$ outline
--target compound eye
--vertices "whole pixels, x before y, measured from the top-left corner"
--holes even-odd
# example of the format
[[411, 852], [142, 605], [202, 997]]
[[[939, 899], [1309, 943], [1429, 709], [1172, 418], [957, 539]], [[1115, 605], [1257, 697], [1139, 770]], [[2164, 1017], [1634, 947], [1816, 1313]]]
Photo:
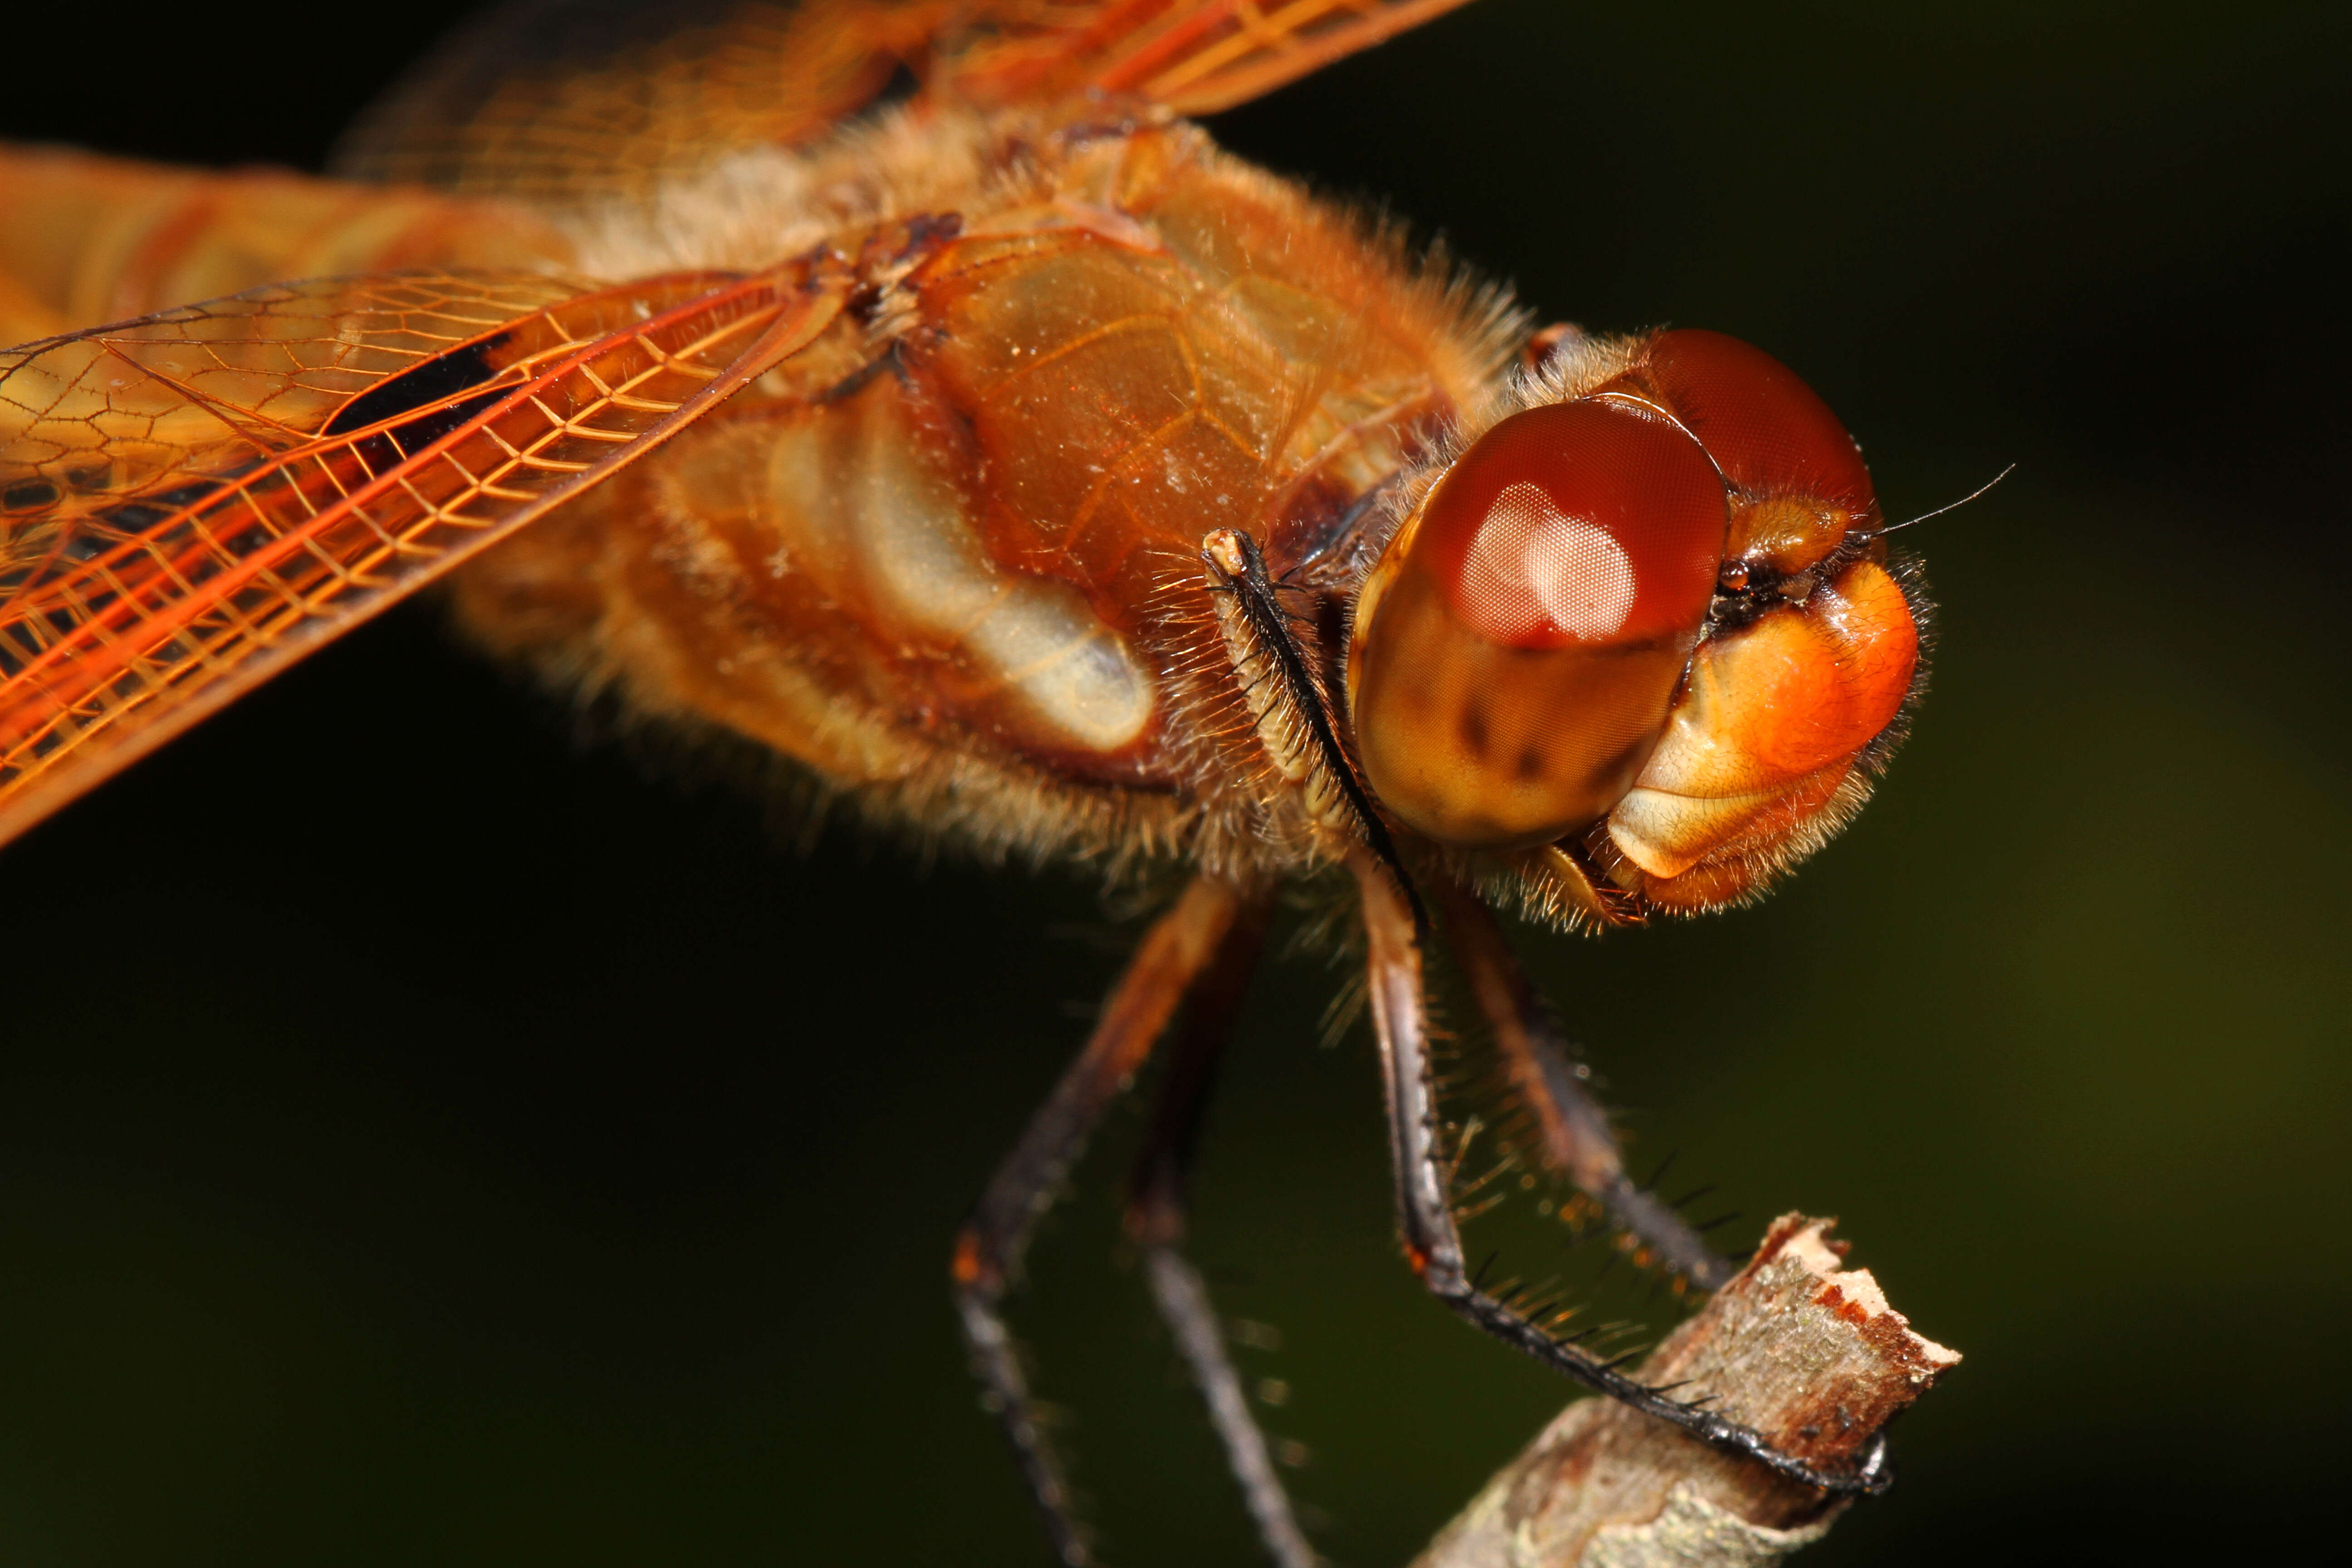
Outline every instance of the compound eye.
[[1430, 500], [1414, 545], [1415, 557], [1440, 584], [1463, 626], [1499, 646], [1527, 649], [1637, 644], [1695, 628], [1706, 612], [1721, 561], [1725, 524], [1723, 488], [1703, 454], [1673, 426], [1607, 403], [1582, 402], [1531, 409], [1502, 421], [1464, 455]]
[[1360, 599], [1349, 664], [1351, 708], [1367, 782], [1399, 817], [1438, 841], [1468, 847], [1543, 843], [1596, 822], [1629, 789], [1655, 744], [1720, 572], [1727, 514], [1726, 489], [1712, 462], [1683, 429], [1616, 403], [1593, 400], [1530, 409], [1497, 424], [1458, 459], [1383, 558]]
[[1860, 452], [1841, 421], [1807, 384], [1770, 355], [1734, 338], [1699, 329], [1666, 331], [1653, 342], [1640, 375], [1701, 443], [1737, 492], [1727, 557], [1793, 574], [1825, 557], [1852, 530], [1874, 528], [1879, 520], [1874, 489]]
[[1652, 345], [1646, 363], [1649, 377], [1736, 487], [1749, 497], [1797, 493], [1861, 510], [1875, 505], [1873, 486], [1859, 450], [1840, 419], [1803, 381], [1770, 355], [1733, 337], [1701, 330], [1677, 330], [1663, 333]]

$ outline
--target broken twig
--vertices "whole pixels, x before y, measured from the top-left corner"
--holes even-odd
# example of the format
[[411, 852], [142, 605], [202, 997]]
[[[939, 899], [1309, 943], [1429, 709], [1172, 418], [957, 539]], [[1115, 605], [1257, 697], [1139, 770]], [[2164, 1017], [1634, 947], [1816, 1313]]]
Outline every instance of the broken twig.
[[[1414, 1568], [1762, 1568], [1823, 1534], [1847, 1503], [1699, 1444], [1667, 1426], [1603, 1398], [1574, 1403], [1492, 1480], [1418, 1559]], [[1958, 1355], [1912, 1332], [1866, 1270], [1840, 1268], [1846, 1245], [1826, 1239], [1832, 1223], [1791, 1215], [1776, 1221], [1748, 1265], [1658, 1347], [1637, 1374], [1653, 1387], [1679, 1383], [1676, 1398], [1713, 1397], [1714, 1407], [1823, 1469], [1852, 1468], [1885, 1421], [1913, 1402]]]

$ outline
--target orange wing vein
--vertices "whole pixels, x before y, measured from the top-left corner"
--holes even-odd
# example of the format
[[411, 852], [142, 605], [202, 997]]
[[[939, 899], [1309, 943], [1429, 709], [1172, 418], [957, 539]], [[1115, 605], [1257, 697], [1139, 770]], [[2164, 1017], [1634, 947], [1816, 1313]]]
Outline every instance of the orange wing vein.
[[676, 0], [659, 6], [616, 6], [600, 0], [511, 0], [460, 33], [356, 126], [338, 161], [341, 174], [559, 204], [585, 197], [643, 195], [661, 182], [740, 147], [808, 144], [911, 80], [934, 102], [1050, 105], [1095, 91], [1142, 98], [1192, 115], [1224, 110], [1457, 7], [1469, 0]]
[[[957, 96], [988, 103], [1049, 100], [1096, 90], [1144, 98], [1193, 116], [1232, 108], [1468, 3], [1465, 0], [1100, 0], [1055, 7], [1003, 5], [1003, 17], [957, 37], [944, 85]], [[1049, 9], [1070, 15], [1046, 22], [1034, 19]]]
[[648, 450], [814, 337], [840, 310], [841, 277], [798, 264], [750, 276], [685, 274], [590, 291], [537, 276], [384, 277], [276, 288], [0, 353], [0, 842], [302, 656]]

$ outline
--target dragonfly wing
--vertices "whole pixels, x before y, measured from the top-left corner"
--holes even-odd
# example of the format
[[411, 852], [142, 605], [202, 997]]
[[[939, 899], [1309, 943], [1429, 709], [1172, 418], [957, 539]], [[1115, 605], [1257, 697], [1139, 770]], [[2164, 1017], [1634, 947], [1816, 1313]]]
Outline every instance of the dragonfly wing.
[[333, 172], [357, 178], [404, 182], [550, 204], [642, 192], [730, 148], [761, 144], [803, 145], [875, 102], [956, 6], [949, 0], [679, 0], [648, 5], [627, 0], [509, 0], [457, 29], [354, 125], [336, 154]]
[[1013, 2], [974, 9], [989, 13], [953, 36], [937, 85], [954, 97], [984, 103], [1051, 100], [1093, 91], [1139, 97], [1193, 116], [1229, 109], [1467, 4], [1469, 0], [1105, 0], [1051, 7]]
[[0, 353], [0, 843], [266, 678], [643, 454], [806, 343], [839, 313], [845, 283], [799, 264], [756, 275], [679, 274], [604, 289], [523, 275], [398, 275], [275, 288]]
[[1463, 5], [1468, 0], [677, 0], [650, 6], [620, 0], [512, 0], [457, 34], [352, 131], [338, 158], [339, 173], [554, 204], [640, 193], [733, 150], [760, 145], [803, 146], [880, 102], [908, 92], [984, 106], [1055, 102], [1096, 90], [1147, 99], [1194, 115], [1228, 108]]
[[0, 346], [26, 342], [289, 279], [358, 275], [418, 268], [519, 269], [563, 266], [572, 247], [545, 219], [511, 203], [472, 202], [415, 187], [392, 188], [322, 180], [273, 169], [200, 170], [168, 166], [56, 147], [0, 144]]

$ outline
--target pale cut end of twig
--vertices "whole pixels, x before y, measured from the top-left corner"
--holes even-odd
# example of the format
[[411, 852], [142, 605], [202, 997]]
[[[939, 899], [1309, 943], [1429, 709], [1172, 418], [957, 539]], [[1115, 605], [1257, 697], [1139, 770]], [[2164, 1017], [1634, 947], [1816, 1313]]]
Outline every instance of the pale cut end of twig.
[[[1702, 1445], [1664, 1423], [1598, 1397], [1570, 1405], [1433, 1542], [1414, 1568], [1763, 1568], [1824, 1534], [1845, 1502]], [[1748, 1266], [1659, 1346], [1635, 1374], [1653, 1386], [1681, 1383], [1675, 1398], [1714, 1395], [1712, 1408], [1766, 1435], [1778, 1447], [1826, 1471], [1851, 1469], [1878, 1429], [1961, 1358], [1913, 1332], [1866, 1269], [1842, 1270], [1845, 1244], [1826, 1238], [1833, 1222], [1790, 1215], [1777, 1220]]]

